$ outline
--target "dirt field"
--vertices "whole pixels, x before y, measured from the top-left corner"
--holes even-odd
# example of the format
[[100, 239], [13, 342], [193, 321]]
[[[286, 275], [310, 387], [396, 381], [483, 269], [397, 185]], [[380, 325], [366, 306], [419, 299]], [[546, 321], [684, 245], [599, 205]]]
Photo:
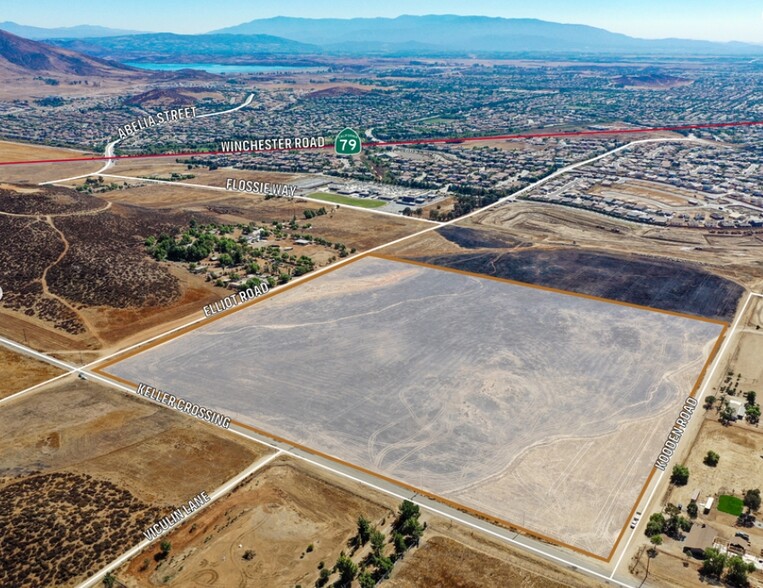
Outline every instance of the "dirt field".
[[[712, 419], [708, 419], [703, 422], [698, 438], [693, 447], [686, 464], [690, 472], [689, 484], [682, 487], [674, 487], [669, 499], [675, 503], [688, 504], [691, 494], [696, 490], [700, 490], [700, 504], [710, 496], [717, 498], [720, 494], [740, 494], [742, 490], [761, 486], [763, 480], [760, 476], [763, 469], [763, 430], [735, 424], [727, 427]], [[703, 460], [709, 450], [715, 451], [721, 456], [718, 465], [714, 467], [704, 465]], [[763, 529], [760, 537], [763, 541]]]
[[[17, 500], [0, 513], [0, 547], [9, 553], [19, 544], [12, 538], [23, 529], [36, 528], [34, 521], [60, 518], [66, 525], [53, 527], [34, 543], [34, 561], [48, 563], [34, 582], [31, 568], [22, 568], [20, 563], [0, 570], [0, 584], [7, 585], [12, 576], [14, 586], [71, 585], [140, 540], [146, 524], [202, 491], [209, 493], [269, 451], [265, 448], [165, 408], [138, 400], [133, 396], [72, 377], [4, 405], [0, 415], [0, 492]], [[84, 539], [95, 530], [93, 541]]]
[[[396, 505], [391, 499], [357, 488], [350, 492], [348, 483], [337, 479], [329, 481], [295, 461], [280, 459], [257, 474], [231, 496], [207, 509], [168, 538], [173, 545], [172, 558], [157, 568], [154, 564], [143, 570], [145, 556], [150, 557], [157, 548], [134, 559], [130, 565], [119, 572], [117, 576], [129, 586], [256, 586], [312, 586], [318, 577], [318, 562], [323, 561], [330, 568], [355, 532], [357, 516], [363, 515], [376, 524], [386, 517], [390, 522]], [[256, 555], [249, 562], [242, 557], [247, 550], [253, 550]], [[162, 582], [167, 575], [172, 579], [168, 582]], [[305, 550], [312, 544], [311, 553]]]
[[[94, 172], [102, 167], [103, 162], [94, 161], [92, 162], [80, 162], [60, 164], [41, 164], [10, 166], [0, 166], [0, 181], [33, 184]], [[62, 148], [42, 146], [4, 141], [0, 141], [0, 162], [63, 159], [95, 156], [91, 152]]]
[[389, 580], [382, 585], [388, 588], [487, 588], [521, 587], [526, 588], [555, 588], [603, 585], [593, 580], [585, 579], [529, 558], [514, 557], [510, 563], [467, 546], [451, 539], [441, 536], [433, 536], [398, 565]]
[[[235, 414], [240, 422], [429, 492], [550, 538], [606, 558], [635, 501], [679, 402], [688, 394], [721, 329], [719, 325], [369, 256], [163, 344], [105, 367], [107, 372], [134, 382], [145, 378], [162, 388], [182, 390], [187, 398]], [[212, 364], [224, 354], [236, 379], [222, 378]], [[314, 349], [331, 348], [317, 363]], [[472, 455], [487, 455], [489, 459], [472, 460]], [[446, 375], [435, 366], [449, 365]]]
[[0, 370], [2, 374], [0, 381], [0, 399], [30, 387], [59, 375], [63, 371], [48, 364], [11, 351], [0, 346]]
[[668, 190], [664, 184], [630, 179], [623, 183], [619, 183], [614, 187], [608, 188], [598, 185], [592, 188], [589, 193], [615, 197], [626, 200], [631, 196], [653, 200], [671, 207], [688, 206], [690, 199], [704, 200], [702, 193], [685, 190], [672, 186]]
[[[130, 588], [167, 585], [172, 586], [255, 587], [260, 586], [292, 588], [296, 585], [312, 587], [318, 578], [320, 561], [330, 569], [342, 550], [351, 554], [346, 542], [355, 534], [357, 517], [361, 514], [382, 528], [389, 539], [389, 528], [397, 503], [394, 499], [342, 478], [289, 458], [279, 458], [226, 498], [204, 511], [168, 536], [172, 549], [170, 558], [159, 566], [152, 560], [156, 548], [136, 557], [117, 572], [118, 579]], [[392, 580], [384, 583], [393, 587], [424, 586], [520, 586], [541, 588], [547, 586], [593, 587], [599, 584], [548, 562], [529, 556], [424, 512], [421, 520], [427, 523], [422, 548], [415, 549], [397, 564]], [[472, 584], [474, 569], [479, 569], [482, 576], [504, 584]], [[434, 584], [422, 579], [447, 578], [448, 583]], [[250, 561], [242, 557], [249, 549], [256, 555]], [[512, 579], [522, 579], [525, 584], [510, 584]], [[365, 551], [359, 551], [353, 559], [360, 560]], [[392, 553], [392, 545], [386, 544], [385, 553]], [[447, 556], [433, 561], [433, 548], [437, 557]], [[411, 578], [419, 578], [419, 582], [411, 585]], [[550, 578], [556, 583], [544, 584]]]
[[128, 160], [116, 161], [113, 167], [109, 169], [107, 173], [134, 177], [145, 176], [157, 176], [161, 178], [169, 177], [173, 173], [194, 175], [194, 178], [182, 180], [184, 183], [201, 184], [224, 187], [226, 178], [233, 178], [266, 182], [289, 183], [299, 178], [308, 177], [304, 174], [286, 173], [267, 171], [259, 171], [224, 168], [213, 170], [203, 167], [195, 167], [189, 170], [186, 164], [178, 163], [171, 159], [164, 159]]
[[[665, 229], [629, 224], [582, 211], [570, 210], [561, 211], [553, 206], [523, 202], [509, 204], [486, 211], [456, 225], [423, 235], [384, 249], [384, 253], [494, 275], [663, 308], [728, 319], [735, 313], [742, 286], [763, 287], [763, 242], [753, 235], [740, 235], [721, 240], [711, 235], [686, 229]], [[719, 287], [725, 292], [725, 296], [717, 296]]]

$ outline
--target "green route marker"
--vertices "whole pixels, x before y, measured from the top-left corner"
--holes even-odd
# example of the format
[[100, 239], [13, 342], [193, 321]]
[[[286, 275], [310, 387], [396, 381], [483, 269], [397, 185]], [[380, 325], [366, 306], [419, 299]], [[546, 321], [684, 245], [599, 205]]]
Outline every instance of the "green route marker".
[[360, 153], [362, 149], [362, 143], [360, 137], [357, 132], [350, 128], [346, 128], [337, 135], [335, 142], [335, 152], [339, 155], [355, 155]]

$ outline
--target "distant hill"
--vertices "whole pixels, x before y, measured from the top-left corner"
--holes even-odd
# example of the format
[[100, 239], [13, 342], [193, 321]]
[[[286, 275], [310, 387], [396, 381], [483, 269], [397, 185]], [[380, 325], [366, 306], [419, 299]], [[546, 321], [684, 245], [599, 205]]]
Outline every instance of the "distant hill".
[[75, 38], [104, 37], [122, 35], [138, 34], [139, 31], [116, 29], [106, 27], [90, 25], [80, 25], [71, 27], [45, 28], [22, 25], [10, 21], [0, 22], [0, 29], [18, 36], [33, 40], [40, 40], [56, 38]]
[[194, 35], [179, 35], [168, 33], [151, 34], [83, 39], [63, 39], [50, 41], [55, 45], [89, 55], [122, 61], [149, 61], [159, 63], [188, 63], [198, 61], [253, 57], [260, 58], [272, 55], [299, 55], [321, 53], [320, 47], [269, 35], [218, 35], [214, 34]]
[[16, 76], [47, 74], [46, 75], [58, 74], [63, 75], [110, 77], [123, 77], [134, 74], [137, 70], [120, 64], [84, 55], [38, 42], [19, 37], [4, 31], [0, 31], [0, 74]]
[[453, 52], [461, 53], [473, 51], [493, 53], [551, 52], [630, 53], [657, 54], [728, 54], [763, 53], [763, 45], [739, 43], [721, 43], [676, 39], [647, 40], [635, 38], [584, 25], [555, 23], [534, 19], [510, 19], [478, 16], [429, 15], [425, 16], [402, 16], [395, 18], [316, 19], [281, 17], [254, 20], [250, 22], [214, 31], [213, 34], [257, 35], [272, 35], [320, 46], [327, 50], [353, 53], [384, 52], [419, 54]]

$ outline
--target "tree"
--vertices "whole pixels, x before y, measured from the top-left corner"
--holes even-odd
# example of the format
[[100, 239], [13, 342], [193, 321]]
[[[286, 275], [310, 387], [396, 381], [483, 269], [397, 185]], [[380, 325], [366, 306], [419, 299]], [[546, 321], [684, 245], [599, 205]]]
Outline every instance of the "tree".
[[358, 575], [358, 581], [361, 588], [373, 588], [376, 586], [376, 582], [372, 575], [368, 572], [364, 571]]
[[316, 582], [316, 586], [320, 587], [325, 586], [328, 582], [329, 578], [331, 574], [330, 570], [324, 567], [320, 569], [319, 578]]
[[376, 559], [375, 563], [376, 567], [375, 575], [375, 579], [380, 580], [388, 576], [391, 572], [394, 566], [394, 563], [389, 557], [383, 556]]
[[704, 551], [705, 559], [701, 568], [700, 569], [700, 573], [705, 576], [718, 579], [722, 574], [726, 561], [726, 556], [713, 548], [709, 548]]
[[759, 422], [761, 414], [761, 409], [759, 405], [753, 405], [751, 406], [747, 406], [745, 410], [746, 414], [746, 420], [751, 424], [756, 424]]
[[400, 527], [406, 521], [413, 518], [417, 519], [420, 514], [419, 506], [408, 500], [404, 500], [398, 508], [398, 517], [395, 524], [395, 527]]
[[757, 511], [760, 509], [761, 503], [760, 489], [754, 489], [746, 491], [744, 498], [744, 505], [752, 511]]
[[725, 424], [729, 424], [736, 419], [736, 412], [731, 406], [727, 405], [721, 412], [719, 418], [720, 422], [725, 425]]
[[393, 534], [393, 542], [396, 556], [401, 556], [407, 550], [407, 546], [404, 535], [397, 532]]
[[697, 502], [690, 502], [687, 506], [687, 514], [688, 514], [690, 518], [694, 519], [697, 517], [698, 513], [698, 507], [696, 503]]
[[423, 528], [421, 524], [417, 518], [411, 518], [406, 521], [401, 528], [401, 532], [410, 538], [413, 544], [418, 545], [420, 539], [423, 534]]
[[361, 515], [357, 521], [357, 537], [359, 545], [365, 545], [368, 541], [371, 536], [371, 529], [372, 531], [371, 523], [365, 517]]
[[742, 588], [748, 586], [748, 580], [747, 575], [755, 570], [755, 565], [746, 563], [740, 556], [733, 556], [728, 559], [727, 563], [728, 569], [725, 578], [725, 580], [729, 585]]
[[370, 540], [373, 552], [375, 557], [381, 557], [383, 553], [383, 550], [385, 542], [385, 537], [383, 533], [375, 528], [371, 531]]
[[160, 549], [163, 557], [167, 557], [171, 549], [171, 544], [169, 541], [165, 540], [160, 543]]
[[651, 516], [645, 530], [645, 534], [650, 537], [665, 532], [665, 519], [662, 513], [655, 513], [651, 515]]
[[692, 525], [691, 521], [680, 515], [674, 513], [666, 522], [664, 528], [664, 533], [675, 539], [681, 539], [681, 531], [689, 531]]
[[650, 540], [653, 545], [658, 546], [663, 544], [663, 540], [662, 535], [658, 534], [653, 536], [652, 536]]
[[713, 467], [717, 466], [720, 458], [719, 454], [711, 450], [709, 450], [703, 461], [704, 464]]
[[116, 577], [110, 572], [109, 572], [104, 576], [103, 581], [103, 583], [106, 588], [113, 588], [115, 585], [116, 581]]
[[756, 392], [754, 391], [748, 391], [745, 395], [747, 402], [748, 405], [753, 406], [756, 404]]
[[705, 401], [704, 408], [707, 410], [711, 409], [716, 401], [716, 397], [712, 395], [708, 395], [705, 399]]
[[338, 582], [340, 586], [350, 586], [352, 582], [355, 578], [358, 572], [358, 565], [342, 552], [339, 557], [335, 565], [336, 569], [340, 575], [339, 581]]
[[682, 465], [675, 465], [673, 468], [670, 480], [672, 483], [678, 486], [683, 486], [687, 484], [689, 476], [689, 471], [687, 467]]

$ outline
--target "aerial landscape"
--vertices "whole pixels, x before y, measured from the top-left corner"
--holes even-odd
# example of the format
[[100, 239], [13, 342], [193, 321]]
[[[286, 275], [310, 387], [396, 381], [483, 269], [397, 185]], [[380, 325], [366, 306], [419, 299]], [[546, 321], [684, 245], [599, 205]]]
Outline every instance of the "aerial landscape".
[[732, 0], [724, 9], [681, 1], [616, 8], [597, 1], [535, 3], [391, 1], [383, 6], [295, 1], [266, 7], [235, 0], [218, 4], [136, 1], [129, 11], [87, 0], [62, 12], [55, 2], [8, 6], [0, 23], [0, 509], [0, 586], [25, 587], [496, 587], [763, 587], [763, 435], [760, 418], [763, 389], [763, 14], [747, 2]]

